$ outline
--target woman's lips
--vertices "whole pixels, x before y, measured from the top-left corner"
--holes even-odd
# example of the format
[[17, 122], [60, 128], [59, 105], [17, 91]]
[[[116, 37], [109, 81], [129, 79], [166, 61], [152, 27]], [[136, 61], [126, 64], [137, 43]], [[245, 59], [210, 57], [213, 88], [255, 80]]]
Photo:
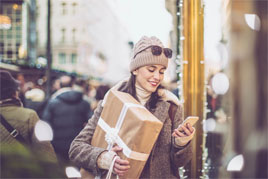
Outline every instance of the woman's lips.
[[149, 82], [150, 84], [155, 87], [156, 86], [158, 85], [158, 82], [150, 81]]

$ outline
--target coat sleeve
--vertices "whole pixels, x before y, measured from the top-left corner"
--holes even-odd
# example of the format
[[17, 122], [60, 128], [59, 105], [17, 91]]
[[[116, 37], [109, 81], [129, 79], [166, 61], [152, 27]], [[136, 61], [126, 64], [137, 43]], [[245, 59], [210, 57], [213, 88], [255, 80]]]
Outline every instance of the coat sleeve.
[[[192, 147], [191, 140], [189, 143], [182, 147], [177, 146], [175, 143], [174, 137], [172, 135], [172, 139], [171, 156], [171, 160], [174, 171], [177, 171], [179, 167], [185, 166], [191, 159], [192, 157]], [[176, 111], [172, 126], [172, 131], [180, 125], [183, 121], [183, 110], [182, 106], [178, 106], [177, 110]]]
[[105, 149], [92, 146], [91, 143], [92, 138], [99, 118], [103, 108], [100, 101], [91, 119], [89, 119], [87, 124], [85, 127], [73, 141], [71, 144], [69, 152], [69, 157], [77, 166], [90, 170], [95, 175], [96, 175], [101, 172], [97, 165], [97, 159], [98, 157]]

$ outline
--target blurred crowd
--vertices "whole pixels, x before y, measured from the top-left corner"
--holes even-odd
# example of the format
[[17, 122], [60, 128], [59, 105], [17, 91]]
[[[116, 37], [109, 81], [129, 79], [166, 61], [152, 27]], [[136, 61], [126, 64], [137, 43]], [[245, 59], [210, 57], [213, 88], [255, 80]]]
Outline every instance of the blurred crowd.
[[[72, 165], [69, 159], [68, 154], [69, 148], [72, 141], [84, 127], [91, 116], [99, 101], [103, 98], [105, 94], [110, 88], [110, 86], [96, 81], [88, 80], [70, 75], [62, 75], [53, 80], [53, 84], [51, 88], [51, 95], [46, 95], [45, 86], [36, 81], [26, 81], [23, 74], [12, 75], [9, 71], [0, 70], [1, 84], [1, 98], [0, 102], [1, 116], [1, 158], [2, 162], [1, 169], [2, 173], [0, 177], [44, 177], [48, 178], [52, 177], [66, 177], [65, 168]], [[12, 126], [13, 130], [20, 131], [19, 135], [12, 135], [8, 128], [3, 124], [3, 120], [7, 121]], [[15, 157], [19, 159], [20, 164], [14, 162]], [[49, 129], [51, 129], [51, 134], [49, 134]], [[20, 135], [23, 141], [20, 140]]]
[[[95, 109], [97, 104], [99, 100], [103, 99], [105, 94], [110, 88], [109, 84], [102, 83], [96, 80], [83, 79], [82, 77], [77, 77], [73, 75], [62, 75], [52, 80], [51, 93], [50, 97], [54, 95], [59, 89], [63, 88], [61, 85], [61, 81], [69, 78], [69, 83], [68, 87], [72, 88], [73, 90], [78, 91], [82, 93], [85, 100], [89, 102], [91, 111]], [[38, 80], [43, 80], [39, 79], [35, 81], [26, 81], [23, 74], [18, 74], [13, 76], [20, 82], [20, 87], [19, 96], [25, 108], [26, 107], [34, 110], [38, 113], [39, 117], [42, 117], [42, 114], [49, 99], [47, 96], [45, 89], [46, 87], [44, 82], [40, 84]]]

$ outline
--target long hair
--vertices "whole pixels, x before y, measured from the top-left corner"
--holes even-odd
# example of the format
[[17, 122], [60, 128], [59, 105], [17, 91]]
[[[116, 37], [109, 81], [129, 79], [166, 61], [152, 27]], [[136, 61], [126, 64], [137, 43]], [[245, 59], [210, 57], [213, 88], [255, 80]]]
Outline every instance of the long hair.
[[[128, 93], [134, 97], [135, 99], [139, 101], [139, 100], [136, 94], [136, 89], [135, 84], [136, 80], [136, 76], [131, 73], [131, 75], [128, 81], [122, 85], [121, 86], [118, 90], [124, 92]], [[152, 93], [151, 96], [145, 105], [145, 107], [151, 111], [151, 112], [155, 110], [157, 102], [161, 100], [160, 96], [158, 94], [158, 90], [164, 88], [163, 86], [159, 85], [155, 92]]]

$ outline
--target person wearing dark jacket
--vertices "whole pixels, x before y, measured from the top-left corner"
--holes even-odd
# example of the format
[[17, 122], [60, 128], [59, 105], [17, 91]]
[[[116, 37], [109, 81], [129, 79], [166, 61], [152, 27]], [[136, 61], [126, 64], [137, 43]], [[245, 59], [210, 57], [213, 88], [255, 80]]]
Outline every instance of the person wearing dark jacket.
[[49, 123], [53, 129], [54, 137], [52, 141], [52, 144], [55, 150], [57, 156], [60, 162], [63, 166], [69, 163], [69, 159], [68, 154], [69, 148], [72, 141], [79, 133], [87, 122], [89, 118], [91, 113], [90, 109], [90, 105], [87, 101], [83, 99], [83, 93], [76, 91], [71, 88], [72, 84], [72, 79], [68, 76], [62, 76], [60, 79], [60, 84], [61, 88], [56, 92], [52, 96], [47, 105], [43, 114], [43, 120]]

